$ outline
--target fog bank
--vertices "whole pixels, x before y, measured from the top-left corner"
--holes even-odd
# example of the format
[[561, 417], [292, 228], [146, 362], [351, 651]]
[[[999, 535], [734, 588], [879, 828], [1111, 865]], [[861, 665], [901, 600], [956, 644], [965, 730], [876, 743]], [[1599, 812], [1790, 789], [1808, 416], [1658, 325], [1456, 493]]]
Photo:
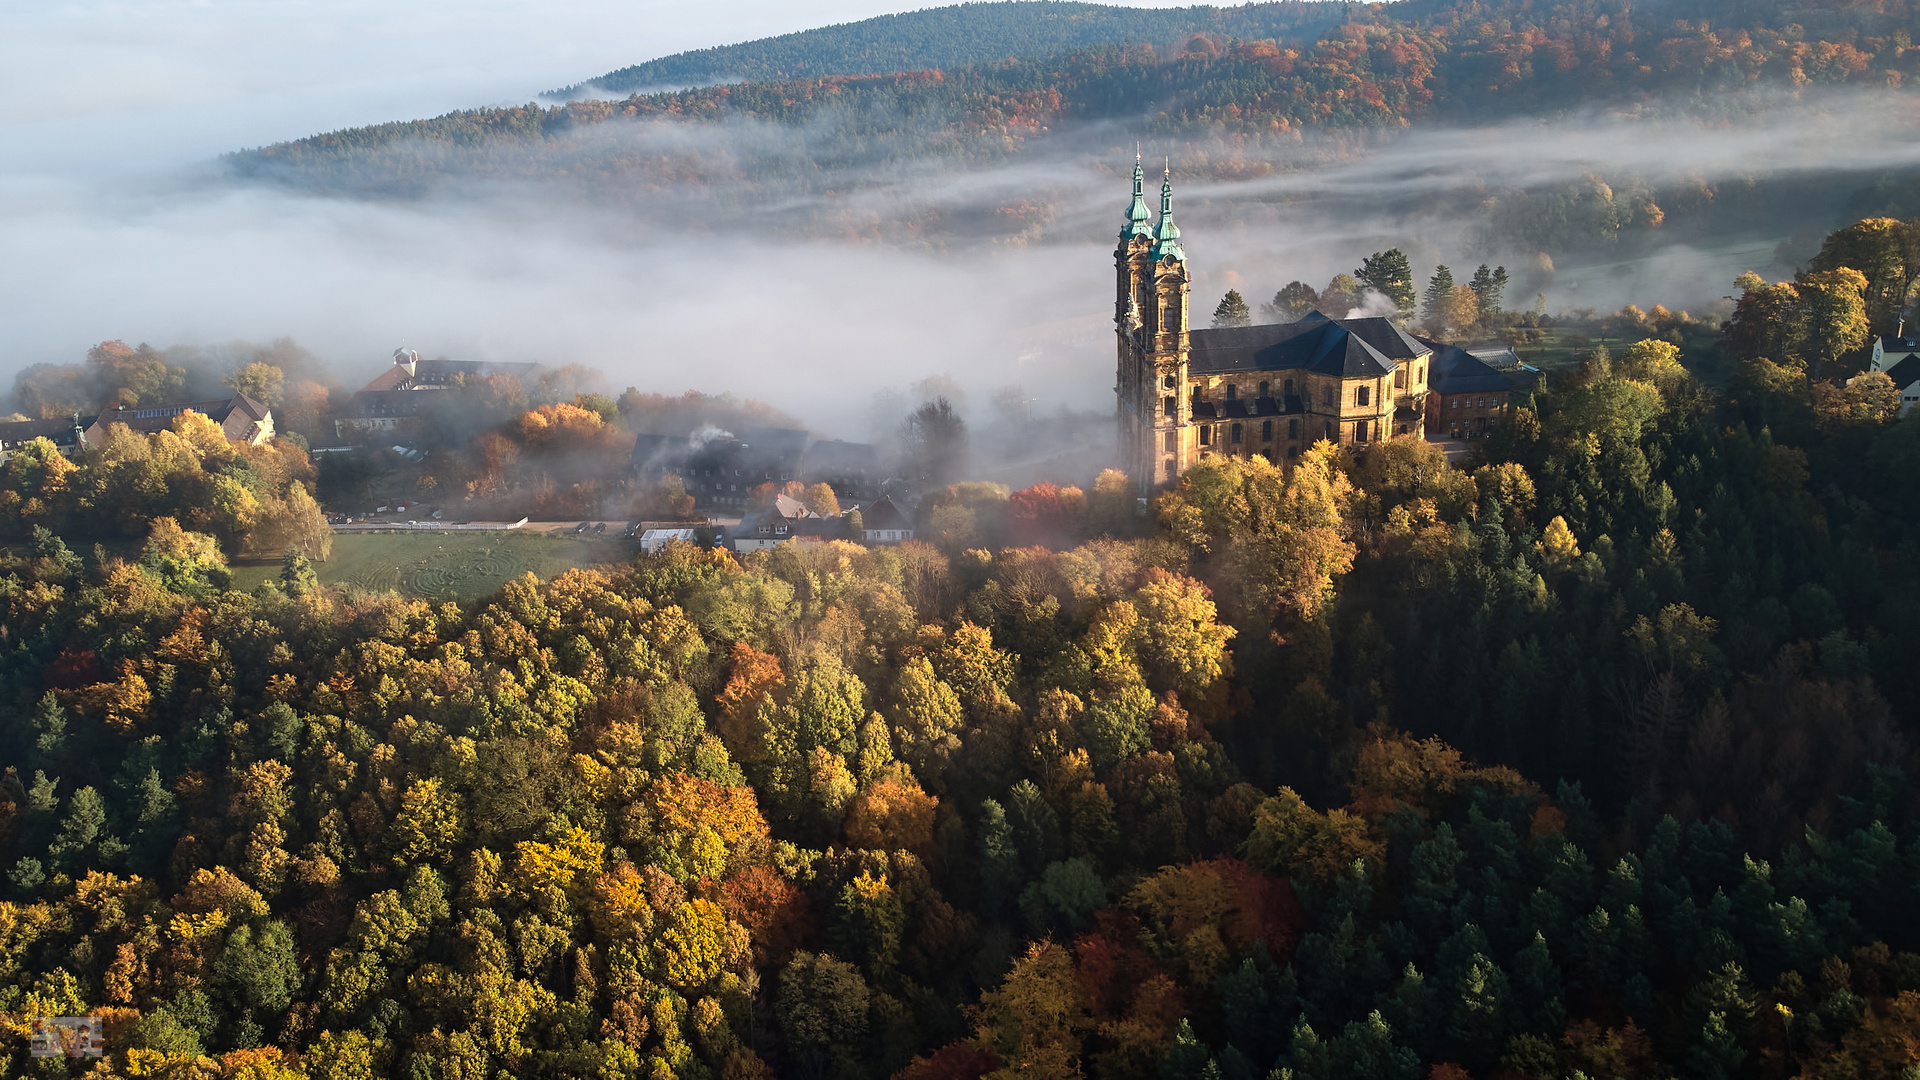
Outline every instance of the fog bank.
[[[0, 120], [0, 283], [11, 312], [0, 324], [0, 381], [28, 363], [76, 363], [89, 345], [109, 337], [166, 345], [291, 336], [333, 364], [348, 386], [372, 377], [401, 343], [431, 354], [602, 367], [615, 389], [728, 391], [768, 401], [826, 432], [864, 436], [874, 393], [947, 372], [980, 404], [997, 388], [1018, 384], [1040, 412], [1111, 407], [1111, 254], [1137, 135], [1120, 125], [1075, 127], [960, 169], [939, 161], [888, 162], [885, 148], [789, 184], [772, 183], [753, 161], [804, 159], [810, 132], [759, 124], [608, 123], [559, 151], [580, 165], [635, 157], [659, 166], [585, 183], [577, 174], [538, 183], [505, 173], [403, 202], [321, 197], [270, 184], [228, 184], [207, 163], [216, 152], [353, 124], [513, 100], [646, 55], [875, 13], [886, 5], [730, 4], [725, 26], [677, 0], [638, 10], [585, 0], [534, 9], [517, 3], [308, 6], [263, 2], [127, 10], [97, 4], [3, 16], [0, 77], [24, 105]], [[1610, 117], [1369, 138], [1371, 145], [1311, 140], [1237, 173], [1218, 166], [1236, 148], [1211, 139], [1147, 141], [1147, 154], [1172, 156], [1199, 324], [1230, 286], [1256, 304], [1293, 278], [1319, 286], [1378, 249], [1404, 247], [1422, 278], [1436, 262], [1506, 261], [1517, 270], [1508, 306], [1528, 307], [1541, 291], [1551, 307], [1707, 304], [1743, 269], [1766, 269], [1791, 224], [1749, 192], [1757, 179], [1801, 185], [1801, 218], [1830, 217], [1848, 183], [1920, 164], [1916, 116], [1902, 103], [1851, 97], [1783, 99], [1744, 117], [1628, 121]], [[1705, 201], [1669, 226], [1526, 277], [1534, 246], [1489, 228], [1504, 206], [1598, 176]], [[85, 52], [124, 72], [77, 86], [67, 75]]]

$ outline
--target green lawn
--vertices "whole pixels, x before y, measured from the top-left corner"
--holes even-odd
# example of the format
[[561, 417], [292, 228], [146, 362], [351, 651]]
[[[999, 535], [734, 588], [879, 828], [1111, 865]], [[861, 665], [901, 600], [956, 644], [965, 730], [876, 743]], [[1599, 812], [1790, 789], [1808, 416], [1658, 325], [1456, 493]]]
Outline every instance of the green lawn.
[[[450, 532], [418, 531], [412, 532], [336, 534], [330, 560], [315, 567], [323, 584], [425, 599], [471, 601], [491, 593], [507, 581], [529, 571], [544, 579], [567, 569], [626, 562], [634, 558], [634, 543], [620, 538], [590, 538], [521, 531]], [[278, 563], [234, 566], [234, 588], [249, 590], [279, 573]]]

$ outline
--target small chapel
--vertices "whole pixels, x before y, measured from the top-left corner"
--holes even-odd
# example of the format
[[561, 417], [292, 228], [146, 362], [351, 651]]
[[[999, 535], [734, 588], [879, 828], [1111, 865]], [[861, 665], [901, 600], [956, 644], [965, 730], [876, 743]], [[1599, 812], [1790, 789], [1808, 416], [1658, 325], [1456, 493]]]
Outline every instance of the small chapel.
[[[1116, 385], [1123, 466], [1145, 493], [1172, 485], [1189, 468], [1212, 455], [1261, 456], [1284, 465], [1318, 440], [1359, 446], [1400, 434], [1425, 438], [1433, 401], [1429, 382], [1438, 350], [1450, 371], [1500, 377], [1462, 350], [1416, 337], [1385, 317], [1334, 319], [1315, 311], [1294, 323], [1193, 329], [1190, 318], [1188, 262], [1174, 218], [1170, 167], [1163, 178], [1157, 222], [1146, 200], [1142, 167], [1136, 159], [1132, 198], [1115, 252], [1118, 361]], [[1478, 396], [1482, 409], [1505, 410], [1505, 383], [1496, 396], [1484, 391]]]

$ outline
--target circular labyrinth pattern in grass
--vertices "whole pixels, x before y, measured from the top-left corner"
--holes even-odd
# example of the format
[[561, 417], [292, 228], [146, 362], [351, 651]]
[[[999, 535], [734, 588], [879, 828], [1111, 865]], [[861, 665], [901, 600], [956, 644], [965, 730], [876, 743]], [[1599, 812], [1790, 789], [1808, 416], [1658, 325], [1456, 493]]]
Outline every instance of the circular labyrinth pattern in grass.
[[498, 543], [479, 549], [463, 548], [436, 551], [416, 561], [404, 571], [404, 589], [413, 595], [431, 600], [457, 596], [472, 598], [489, 592], [526, 569], [525, 561]]
[[346, 579], [350, 584], [365, 591], [377, 593], [397, 590], [401, 584], [401, 573], [399, 567], [384, 562], [373, 562], [349, 574]]

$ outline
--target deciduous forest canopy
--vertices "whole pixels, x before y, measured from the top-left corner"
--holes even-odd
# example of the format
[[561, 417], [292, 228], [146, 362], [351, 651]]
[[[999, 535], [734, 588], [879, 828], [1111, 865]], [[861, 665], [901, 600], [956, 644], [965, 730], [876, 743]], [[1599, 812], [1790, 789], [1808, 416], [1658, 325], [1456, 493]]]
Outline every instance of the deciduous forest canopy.
[[[654, 1080], [1602, 1080], [1912, 1077], [1920, 1067], [1920, 682], [1920, 419], [1885, 373], [1860, 371], [1866, 342], [1898, 325], [1920, 271], [1920, 220], [1865, 217], [1810, 244], [1792, 281], [1742, 275], [1721, 326], [1661, 307], [1587, 321], [1621, 339], [1523, 393], [1460, 461], [1416, 436], [1310, 449], [1290, 463], [1211, 456], [1144, 505], [1120, 472], [1014, 490], [964, 474], [967, 428], [943, 396], [923, 406], [911, 465], [927, 489], [903, 544], [790, 543], [740, 556], [687, 543], [443, 603], [323, 584], [325, 489], [296, 430], [324, 431], [336, 388], [291, 341], [192, 355], [104, 341], [80, 364], [23, 373], [13, 403], [41, 418], [225, 387], [272, 399], [288, 428], [244, 447], [197, 413], [63, 452], [47, 437], [9, 448], [0, 475], [0, 1015], [6, 1076], [278, 1080], [648, 1077]], [[1827, 84], [1899, 101], [1914, 63], [1907, 2], [1417, 3], [1150, 12], [1039, 3], [950, 8], [655, 61], [605, 77], [604, 86], [755, 81], [354, 129], [234, 156], [234, 170], [331, 194], [420, 195], [457, 179], [548, 178], [560, 167], [630, 197], [744, 173], [743, 207], [783, 182], [824, 185], [848, 162], [1009, 158], [1059, 126], [1111, 120], [1228, 149], [1195, 165], [1216, 179], [1274, 166], [1264, 151], [1308, 134], [1670, 106], [1701, 117]], [[458, 384], [420, 418], [419, 490], [589, 506], [639, 431], [787, 422], [778, 407], [742, 397], [607, 392], [565, 367], [529, 387], [505, 376]], [[1330, 282], [1236, 286], [1215, 312], [1225, 326], [1374, 297], [1432, 330], [1542, 334], [1553, 319], [1503, 309], [1506, 265], [1423, 267], [1385, 243]], [[1594, 250], [1713, 204], [1592, 177], [1577, 190], [1500, 197], [1527, 249]], [[802, 152], [740, 161], [632, 154], [591, 134], [640, 121], [800, 132]], [[29, 1059], [33, 1017], [99, 1016], [104, 1060]], [[233, 562], [280, 557], [271, 581], [237, 590]], [[1899, 207], [1912, 186], [1892, 175], [1859, 199]], [[1019, 393], [1004, 402], [1009, 426], [1035, 422]], [[825, 484], [794, 492], [825, 513], [835, 495]]]
[[[958, 483], [929, 501], [922, 540], [873, 550], [839, 542], [736, 557], [679, 544], [630, 564], [517, 582], [476, 604], [433, 604], [321, 588], [297, 549], [275, 581], [245, 594], [225, 587], [219, 541], [165, 516], [131, 557], [77, 551], [42, 527], [0, 572], [0, 705], [6, 721], [2, 1006], [9, 1016], [99, 1014], [126, 1075], [261, 1077], [474, 1076], [1210, 1077], [1895, 1075], [1920, 1031], [1920, 945], [1909, 916], [1920, 841], [1913, 749], [1920, 419], [1896, 421], [1880, 375], [1812, 384], [1796, 306], [1758, 278], [1743, 283], [1751, 313], [1724, 346], [1739, 373], [1722, 393], [1699, 384], [1672, 345], [1654, 339], [1589, 363], [1520, 407], [1465, 471], [1419, 440], [1395, 439], [1356, 457], [1323, 443], [1285, 474], [1261, 461], [1202, 463], [1141, 517], [1118, 473], [1083, 489]], [[14, 484], [47, 483], [45, 465], [10, 466]]]

